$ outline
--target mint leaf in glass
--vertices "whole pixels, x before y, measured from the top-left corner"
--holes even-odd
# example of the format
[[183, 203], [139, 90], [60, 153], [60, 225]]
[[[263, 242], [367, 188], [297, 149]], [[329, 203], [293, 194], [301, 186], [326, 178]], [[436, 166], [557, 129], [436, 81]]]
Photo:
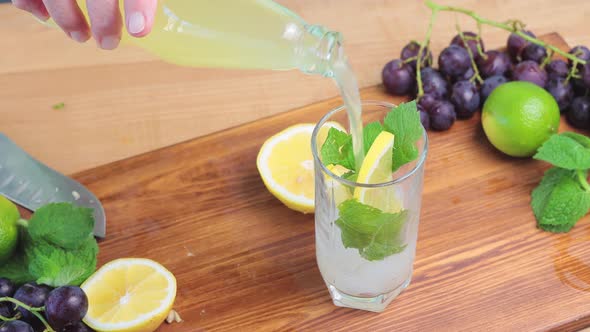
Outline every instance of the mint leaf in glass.
[[421, 124], [419, 114], [417, 110], [416, 101], [405, 103], [393, 108], [386, 116], [384, 120], [384, 129], [391, 133], [395, 136], [393, 152], [393, 159], [392, 170], [395, 171], [405, 164], [414, 160], [418, 157], [419, 153], [416, 143], [421, 137], [424, 129]]
[[350, 135], [335, 128], [329, 128], [328, 135], [324, 143], [321, 148], [321, 160], [326, 165], [340, 165], [350, 170], [355, 169], [355, 164], [352, 143], [352, 138]]
[[338, 207], [340, 215], [336, 222], [337, 226], [341, 229], [342, 240], [345, 247], [358, 249], [360, 255], [364, 258], [370, 261], [381, 260], [393, 254], [403, 251], [405, 247], [401, 233], [407, 218], [407, 211], [403, 210], [397, 213], [386, 213], [373, 207], [361, 203], [354, 199], [350, 199], [341, 203]]
[[365, 155], [367, 153], [377, 137], [384, 129], [380, 122], [376, 121], [378, 122], [373, 122], [366, 125], [363, 130], [363, 141]]

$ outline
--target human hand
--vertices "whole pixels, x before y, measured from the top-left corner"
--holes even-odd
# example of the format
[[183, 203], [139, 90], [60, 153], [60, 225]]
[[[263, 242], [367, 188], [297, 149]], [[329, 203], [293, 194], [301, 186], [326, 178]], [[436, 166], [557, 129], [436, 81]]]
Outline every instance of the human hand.
[[[92, 35], [101, 49], [115, 49], [119, 44], [121, 38], [122, 24], [122, 18], [118, 0], [86, 0], [90, 22], [90, 27], [76, 1], [77, 0], [11, 0], [15, 7], [29, 12], [41, 20], [46, 21], [51, 17], [56, 23], [70, 38], [81, 43], [87, 41]], [[148, 34], [151, 30], [153, 23], [157, 4], [157, 0], [123, 0], [126, 30], [134, 37], [142, 37]]]

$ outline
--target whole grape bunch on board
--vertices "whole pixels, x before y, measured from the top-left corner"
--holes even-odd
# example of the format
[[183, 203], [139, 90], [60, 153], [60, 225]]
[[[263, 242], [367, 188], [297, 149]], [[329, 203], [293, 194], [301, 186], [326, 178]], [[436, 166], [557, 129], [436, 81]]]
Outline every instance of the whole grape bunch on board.
[[[582, 129], [590, 129], [590, 98], [588, 94], [590, 86], [590, 49], [584, 46], [575, 46], [569, 52], [565, 52], [536, 38], [534, 33], [526, 29], [522, 22], [515, 20], [504, 23], [488, 20], [471, 11], [462, 8], [439, 5], [427, 0], [426, 5], [433, 11], [424, 42], [410, 41], [401, 51], [399, 59], [395, 59], [386, 64], [382, 71], [382, 81], [387, 91], [394, 95], [408, 95], [417, 99], [422, 122], [425, 128], [440, 131], [449, 130], [457, 119], [469, 119], [482, 107], [489, 96], [497, 87], [511, 81], [524, 81], [533, 83], [545, 89], [556, 101], [560, 111], [565, 114], [568, 121], [572, 126]], [[477, 24], [479, 32], [463, 31], [457, 26], [457, 34], [446, 48], [438, 55], [437, 68], [434, 67], [434, 59], [429, 47], [431, 31], [437, 16], [441, 12], [452, 12], [464, 14], [473, 18]], [[481, 37], [481, 28], [483, 24], [510, 31], [505, 51], [487, 50]]]

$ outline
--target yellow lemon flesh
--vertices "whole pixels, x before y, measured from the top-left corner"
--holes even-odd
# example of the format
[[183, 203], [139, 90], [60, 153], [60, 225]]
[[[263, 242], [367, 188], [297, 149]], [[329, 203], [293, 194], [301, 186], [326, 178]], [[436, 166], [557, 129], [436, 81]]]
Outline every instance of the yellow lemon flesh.
[[[388, 182], [393, 180], [392, 167], [392, 154], [394, 143], [394, 135], [383, 130], [377, 137], [371, 146], [362, 164], [358, 174], [357, 182], [367, 184], [376, 184]], [[379, 209], [385, 212], [392, 213], [398, 212], [402, 207], [397, 196], [394, 186], [381, 187], [371, 188], [357, 187], [354, 192], [354, 197], [362, 203]]]
[[175, 278], [172, 273], [158, 263], [147, 259], [127, 258], [115, 260], [106, 264], [94, 273], [81, 287], [88, 296], [89, 304], [88, 312], [84, 319], [85, 323], [97, 331], [128, 332], [151, 332], [156, 330], [164, 320], [172, 308], [175, 299], [177, 287]]
[[[311, 138], [315, 124], [300, 124], [289, 127], [265, 141], [260, 150], [257, 159], [257, 168], [266, 187], [271, 193], [288, 207], [294, 210], [306, 213], [314, 213], [314, 164], [311, 149]], [[324, 125], [318, 134], [317, 140], [320, 147], [327, 137], [330, 128], [346, 131], [338, 123], [330, 122]]]

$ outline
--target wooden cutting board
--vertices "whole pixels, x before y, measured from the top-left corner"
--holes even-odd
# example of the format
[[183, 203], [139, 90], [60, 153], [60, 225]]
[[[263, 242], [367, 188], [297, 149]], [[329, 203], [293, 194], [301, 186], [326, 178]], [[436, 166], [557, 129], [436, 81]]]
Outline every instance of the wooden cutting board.
[[[107, 238], [101, 243], [100, 264], [121, 257], [146, 257], [159, 261], [170, 269], [178, 278], [178, 293], [175, 308], [185, 321], [181, 324], [163, 325], [160, 331], [273, 331], [277, 330], [320, 331], [432, 331], [436, 330], [495, 331], [573, 330], [590, 325], [590, 218], [586, 217], [568, 234], [555, 235], [537, 230], [530, 206], [530, 193], [540, 180], [547, 165], [534, 160], [510, 158], [496, 151], [488, 142], [481, 128], [479, 115], [470, 120], [457, 122], [449, 132], [428, 132], [431, 142], [426, 167], [423, 202], [415, 269], [411, 286], [381, 314], [334, 307], [316, 265], [313, 215], [304, 215], [287, 209], [265, 189], [256, 169], [255, 160], [259, 149], [265, 139], [288, 126], [303, 122], [315, 123], [329, 110], [339, 105], [341, 100], [335, 98], [242, 126], [83, 172], [75, 176], [102, 199], [108, 217]], [[399, 103], [402, 99], [389, 96], [378, 86], [362, 90], [363, 98]], [[544, 39], [567, 50], [565, 42], [555, 33]], [[240, 100], [228, 94], [227, 108]], [[561, 130], [572, 130], [565, 123]]]

